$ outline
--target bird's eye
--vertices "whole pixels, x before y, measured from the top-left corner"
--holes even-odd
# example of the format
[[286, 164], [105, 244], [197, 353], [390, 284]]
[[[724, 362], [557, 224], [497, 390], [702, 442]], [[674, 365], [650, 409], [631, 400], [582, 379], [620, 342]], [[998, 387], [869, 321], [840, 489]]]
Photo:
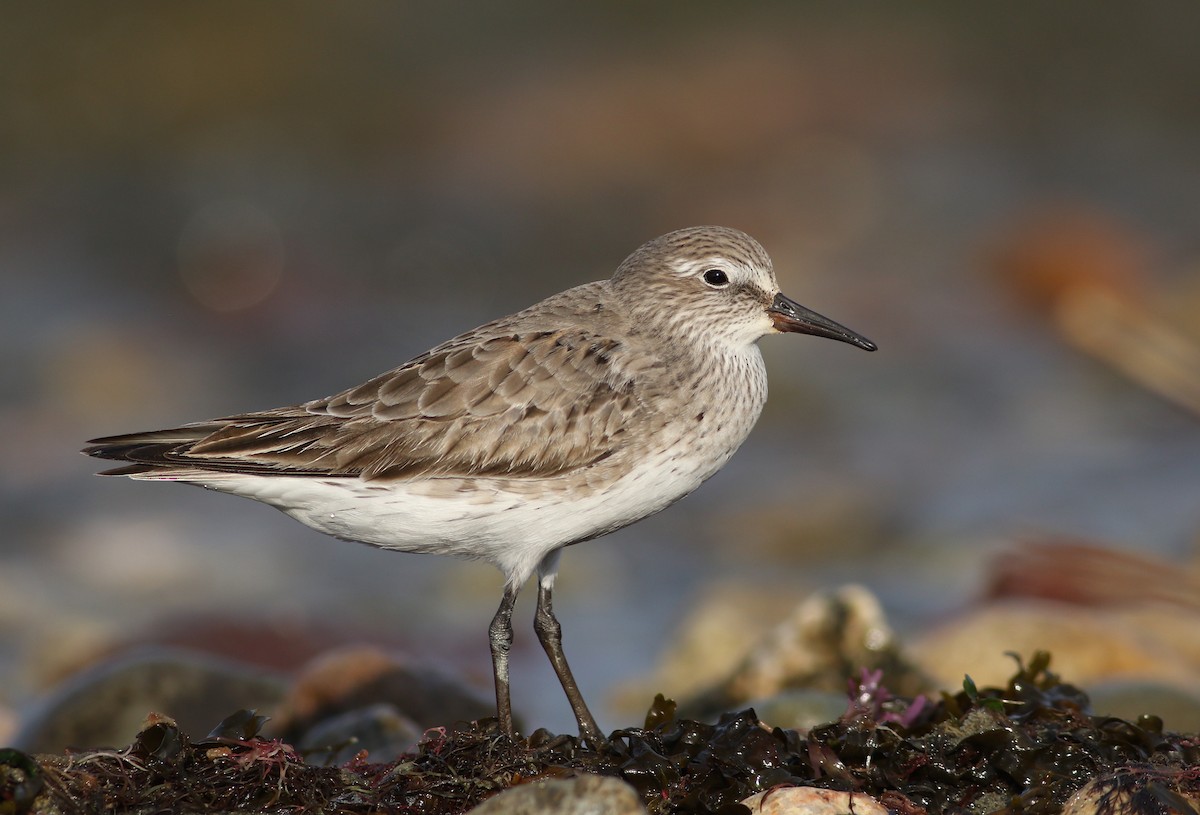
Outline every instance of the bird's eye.
[[729, 279], [726, 273], [719, 269], [709, 269], [704, 272], [702, 276], [705, 283], [713, 287], [724, 287], [729, 283]]

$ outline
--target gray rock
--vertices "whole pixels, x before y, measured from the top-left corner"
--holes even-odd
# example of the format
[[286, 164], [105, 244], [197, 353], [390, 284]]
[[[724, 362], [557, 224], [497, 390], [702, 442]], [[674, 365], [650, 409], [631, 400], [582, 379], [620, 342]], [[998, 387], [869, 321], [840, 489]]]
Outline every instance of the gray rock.
[[327, 766], [336, 766], [346, 763], [362, 750], [367, 751], [370, 762], [387, 763], [395, 760], [402, 754], [414, 750], [423, 732], [420, 727], [390, 704], [381, 703], [345, 712], [322, 721], [304, 733], [295, 745], [309, 763]]
[[127, 745], [136, 735], [148, 713], [154, 712], [175, 718], [183, 732], [202, 738], [227, 715], [241, 708], [271, 708], [281, 700], [286, 686], [281, 678], [261, 669], [187, 649], [149, 647], [122, 655], [88, 669], [66, 680], [27, 716], [12, 745], [30, 753], [59, 753], [69, 747], [90, 748]]
[[327, 651], [311, 661], [301, 670], [267, 731], [294, 743], [323, 722], [350, 712], [381, 704], [389, 705], [421, 729], [451, 725], [459, 721], [472, 721], [495, 714], [494, 701], [462, 683], [457, 677], [427, 663], [369, 645], [346, 645]]
[[522, 785], [504, 791], [470, 811], [471, 815], [647, 815], [647, 810], [632, 786], [616, 778], [586, 774], [567, 779], [549, 779]]
[[782, 690], [771, 697], [750, 701], [747, 706], [753, 708], [761, 721], [770, 726], [806, 732], [816, 726], [835, 721], [847, 710], [848, 700], [845, 692], [800, 689]]
[[1130, 679], [1126, 680], [1115, 679], [1110, 681], [1089, 685], [1086, 689], [1093, 712], [1099, 715], [1108, 715], [1132, 721], [1143, 715], [1154, 715], [1160, 717], [1166, 730], [1184, 733], [1200, 733], [1200, 697], [1175, 685], [1149, 680]]

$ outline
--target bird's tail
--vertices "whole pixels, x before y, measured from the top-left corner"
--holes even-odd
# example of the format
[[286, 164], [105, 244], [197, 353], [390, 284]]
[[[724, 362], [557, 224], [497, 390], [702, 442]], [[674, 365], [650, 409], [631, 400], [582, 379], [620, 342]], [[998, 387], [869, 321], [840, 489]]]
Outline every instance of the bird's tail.
[[170, 429], [111, 436], [89, 440], [81, 452], [97, 458], [116, 461], [127, 462], [127, 466], [101, 471], [100, 475], [160, 478], [168, 479], [193, 469], [181, 463], [178, 455], [194, 444], [219, 429], [220, 425], [213, 423], [198, 423]]

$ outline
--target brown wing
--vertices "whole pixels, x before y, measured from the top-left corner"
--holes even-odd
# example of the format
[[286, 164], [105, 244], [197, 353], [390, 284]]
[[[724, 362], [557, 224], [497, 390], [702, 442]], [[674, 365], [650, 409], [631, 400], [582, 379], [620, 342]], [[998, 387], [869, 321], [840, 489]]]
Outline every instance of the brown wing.
[[640, 408], [630, 379], [618, 373], [611, 359], [619, 343], [581, 331], [566, 329], [499, 336], [465, 335], [348, 391], [299, 406], [241, 415], [178, 429], [95, 440], [85, 453], [134, 463], [113, 474], [135, 474], [160, 470], [199, 469], [223, 472], [280, 472], [297, 475], [358, 476], [370, 479], [403, 478], [417, 472], [439, 475], [551, 476], [600, 461], [614, 452], [627, 423]]

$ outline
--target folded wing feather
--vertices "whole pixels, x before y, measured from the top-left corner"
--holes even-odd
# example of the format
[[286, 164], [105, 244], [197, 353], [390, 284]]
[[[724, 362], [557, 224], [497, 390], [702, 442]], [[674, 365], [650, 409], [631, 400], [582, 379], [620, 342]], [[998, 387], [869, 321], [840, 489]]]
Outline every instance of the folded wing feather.
[[302, 405], [240, 415], [174, 429], [93, 440], [85, 453], [132, 463], [112, 474], [169, 473], [196, 471], [361, 477], [369, 479], [405, 478], [415, 475], [549, 477], [600, 461], [616, 450], [627, 419], [642, 408], [632, 379], [620, 373], [612, 362], [617, 342], [575, 329], [499, 336], [463, 336], [350, 390]]

